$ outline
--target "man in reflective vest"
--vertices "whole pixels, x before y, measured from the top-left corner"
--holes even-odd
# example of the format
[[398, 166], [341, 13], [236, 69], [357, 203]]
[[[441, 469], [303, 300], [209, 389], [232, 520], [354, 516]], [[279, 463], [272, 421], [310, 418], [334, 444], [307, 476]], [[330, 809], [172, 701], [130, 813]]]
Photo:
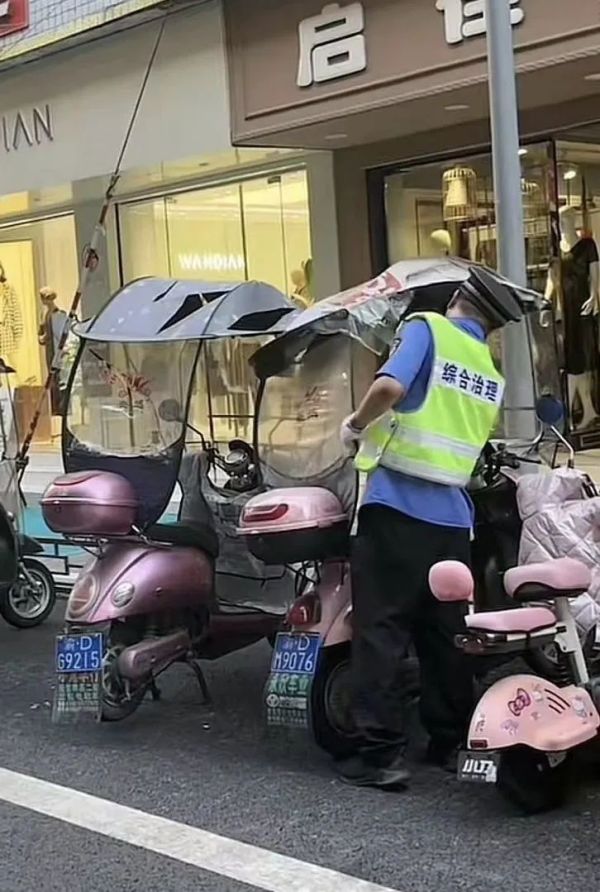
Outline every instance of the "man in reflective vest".
[[469, 563], [473, 506], [465, 489], [482, 449], [497, 421], [505, 384], [493, 361], [485, 339], [492, 330], [522, 317], [522, 310], [512, 293], [478, 269], [454, 294], [445, 317], [431, 312], [410, 316], [402, 326], [399, 344], [379, 373], [357, 411], [342, 424], [341, 437], [345, 446], [356, 453], [356, 468], [369, 474], [352, 555], [354, 634], [352, 653], [358, 754], [338, 765], [343, 780], [361, 786], [404, 787], [410, 779], [405, 759], [406, 740], [401, 673], [411, 640], [415, 644], [419, 660], [421, 683], [420, 701], [422, 721], [430, 736], [429, 761], [453, 769], [459, 745], [463, 741], [473, 703], [473, 684], [468, 661], [454, 645], [454, 636], [464, 629], [464, 605], [437, 602], [428, 588], [428, 571], [437, 560], [454, 559]]

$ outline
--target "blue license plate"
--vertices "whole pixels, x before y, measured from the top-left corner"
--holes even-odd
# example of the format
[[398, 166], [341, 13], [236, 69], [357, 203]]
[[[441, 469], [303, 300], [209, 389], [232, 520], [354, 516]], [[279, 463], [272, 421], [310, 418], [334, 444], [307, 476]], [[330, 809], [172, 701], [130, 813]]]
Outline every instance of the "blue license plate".
[[316, 671], [321, 640], [319, 634], [309, 633], [278, 633], [272, 657], [271, 673], [291, 673], [297, 675], [314, 675]]
[[56, 645], [56, 670], [62, 674], [100, 672], [102, 668], [104, 653], [104, 637], [102, 633], [70, 634], [57, 636]]

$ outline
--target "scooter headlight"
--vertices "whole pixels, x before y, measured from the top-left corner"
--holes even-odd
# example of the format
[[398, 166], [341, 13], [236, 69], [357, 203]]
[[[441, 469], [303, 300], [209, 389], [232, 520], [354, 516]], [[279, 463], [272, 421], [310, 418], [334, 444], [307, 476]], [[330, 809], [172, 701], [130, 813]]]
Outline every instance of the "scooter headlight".
[[93, 575], [89, 574], [83, 574], [74, 584], [68, 603], [67, 615], [69, 619], [78, 619], [90, 609], [97, 595], [98, 591], [96, 581]]
[[128, 605], [133, 599], [135, 592], [135, 586], [131, 583], [126, 581], [117, 585], [111, 595], [111, 600], [114, 606], [118, 608], [122, 608]]

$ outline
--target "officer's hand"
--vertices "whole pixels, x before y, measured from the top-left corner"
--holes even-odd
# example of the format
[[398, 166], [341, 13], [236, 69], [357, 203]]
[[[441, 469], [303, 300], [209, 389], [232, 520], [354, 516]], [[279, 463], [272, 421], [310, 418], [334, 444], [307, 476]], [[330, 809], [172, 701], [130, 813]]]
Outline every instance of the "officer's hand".
[[340, 439], [345, 452], [350, 455], [354, 455], [358, 450], [359, 442], [362, 432], [359, 428], [355, 427], [352, 421], [352, 416], [348, 416], [342, 423], [340, 430]]

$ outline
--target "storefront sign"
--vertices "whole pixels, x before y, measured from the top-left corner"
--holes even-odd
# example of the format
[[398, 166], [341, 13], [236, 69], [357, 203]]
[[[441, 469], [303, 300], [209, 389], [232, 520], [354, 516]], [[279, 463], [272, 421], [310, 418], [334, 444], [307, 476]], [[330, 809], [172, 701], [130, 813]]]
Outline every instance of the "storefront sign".
[[297, 79], [297, 85], [302, 88], [349, 76], [364, 71], [367, 66], [366, 44], [364, 35], [365, 19], [362, 3], [355, 2], [344, 6], [334, 3], [325, 6], [320, 14], [303, 20], [299, 26], [299, 65]]
[[0, 40], [8, 35], [25, 30], [29, 27], [29, 0], [0, 0]]
[[[445, 41], [450, 45], [460, 44], [466, 39], [486, 35], [485, 0], [437, 0], [436, 8], [444, 14], [445, 24]], [[519, 26], [525, 19], [525, 13], [521, 6], [521, 0], [510, 0], [511, 10], [511, 21], [513, 26]]]
[[16, 152], [24, 148], [38, 146], [45, 142], [52, 142], [54, 138], [51, 107], [47, 104], [44, 106], [21, 110], [0, 117], [0, 145], [5, 153]]
[[239, 254], [207, 253], [202, 254], [194, 253], [180, 253], [178, 256], [178, 265], [182, 271], [191, 272], [213, 272], [222, 273], [229, 272], [242, 273], [245, 269], [245, 263], [243, 255]]

